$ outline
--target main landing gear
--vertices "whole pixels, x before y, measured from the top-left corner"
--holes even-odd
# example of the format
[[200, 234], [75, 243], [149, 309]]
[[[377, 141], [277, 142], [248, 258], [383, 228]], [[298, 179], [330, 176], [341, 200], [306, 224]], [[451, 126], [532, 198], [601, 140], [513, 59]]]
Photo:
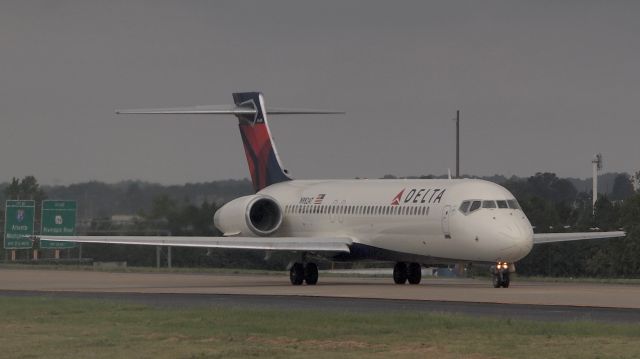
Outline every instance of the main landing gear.
[[408, 265], [404, 262], [397, 262], [394, 267], [393, 276], [394, 282], [397, 284], [405, 284], [407, 281], [411, 284], [419, 284], [421, 280], [421, 265], [418, 263], [409, 263]]
[[498, 262], [496, 265], [491, 267], [490, 269], [492, 276], [492, 283], [494, 288], [498, 288], [502, 287], [504, 288], [508, 288], [510, 283], [510, 271], [508, 262]]
[[318, 269], [316, 264], [310, 262], [305, 264], [297, 262], [292, 265], [290, 269], [290, 280], [292, 285], [301, 285], [304, 281], [308, 285], [315, 285], [318, 280]]

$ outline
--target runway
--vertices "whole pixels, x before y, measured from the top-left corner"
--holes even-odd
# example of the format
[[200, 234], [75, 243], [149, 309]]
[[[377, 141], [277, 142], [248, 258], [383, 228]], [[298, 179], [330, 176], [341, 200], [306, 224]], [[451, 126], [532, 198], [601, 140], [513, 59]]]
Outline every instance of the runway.
[[535, 282], [514, 280], [509, 289], [494, 289], [487, 279], [424, 279], [421, 285], [394, 285], [390, 278], [335, 277], [322, 276], [317, 286], [290, 286], [287, 275], [258, 275], [150, 273], [118, 273], [87, 271], [5, 269], [0, 268], [0, 296], [25, 296], [40, 295], [124, 299], [156, 305], [183, 306], [208, 304], [266, 306], [303, 309], [307, 308], [374, 311], [397, 310], [453, 312], [459, 313], [515, 317], [548, 320], [589, 319], [640, 323], [640, 285]]

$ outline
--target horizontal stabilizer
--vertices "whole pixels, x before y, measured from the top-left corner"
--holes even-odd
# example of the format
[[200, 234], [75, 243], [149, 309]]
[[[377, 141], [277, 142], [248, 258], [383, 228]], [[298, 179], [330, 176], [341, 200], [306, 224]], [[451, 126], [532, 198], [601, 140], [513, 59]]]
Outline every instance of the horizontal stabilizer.
[[[116, 110], [117, 114], [195, 114], [240, 115], [254, 115], [259, 112], [255, 108], [249, 107], [229, 105], [210, 105], [208, 106], [178, 107], [173, 108], [141, 109]], [[346, 114], [341, 111], [306, 109], [280, 108], [267, 108], [267, 114], [276, 115], [292, 115], [305, 114], [309, 115], [318, 114]]]
[[349, 246], [353, 243], [350, 238], [334, 237], [185, 237], [163, 236], [48, 236], [40, 236], [39, 240], [62, 241], [67, 242], [113, 244], [136, 245], [165, 246], [207, 248], [218, 248], [260, 250], [289, 251], [330, 252], [350, 252]]
[[565, 233], [540, 233], [534, 234], [533, 238], [534, 244], [571, 241], [593, 239], [599, 239], [614, 238], [623, 237], [627, 234], [623, 231], [612, 231], [610, 232], [587, 232]]

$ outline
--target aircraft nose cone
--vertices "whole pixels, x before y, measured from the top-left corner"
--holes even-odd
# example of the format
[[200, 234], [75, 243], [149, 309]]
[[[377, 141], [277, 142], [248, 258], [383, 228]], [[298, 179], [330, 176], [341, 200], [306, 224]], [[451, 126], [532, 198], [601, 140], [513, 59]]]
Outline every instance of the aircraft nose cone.
[[521, 259], [529, 253], [533, 245], [533, 238], [532, 231], [525, 226], [518, 223], [512, 223], [500, 229], [499, 234], [502, 240], [503, 247], [501, 251], [502, 259], [510, 261], [515, 261]]

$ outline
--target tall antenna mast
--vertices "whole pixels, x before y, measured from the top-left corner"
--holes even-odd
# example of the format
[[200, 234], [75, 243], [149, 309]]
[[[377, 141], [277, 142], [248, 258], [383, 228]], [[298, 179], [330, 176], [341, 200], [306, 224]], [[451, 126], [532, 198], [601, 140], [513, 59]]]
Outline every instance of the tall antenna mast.
[[598, 196], [598, 172], [602, 170], [603, 162], [602, 154], [598, 152], [591, 161], [593, 166], [593, 176], [592, 181], [593, 185], [592, 192], [592, 213], [595, 217], [595, 207]]
[[460, 125], [460, 112], [458, 109], [456, 112], [456, 119], [455, 117], [456, 125], [456, 178], [460, 178]]

